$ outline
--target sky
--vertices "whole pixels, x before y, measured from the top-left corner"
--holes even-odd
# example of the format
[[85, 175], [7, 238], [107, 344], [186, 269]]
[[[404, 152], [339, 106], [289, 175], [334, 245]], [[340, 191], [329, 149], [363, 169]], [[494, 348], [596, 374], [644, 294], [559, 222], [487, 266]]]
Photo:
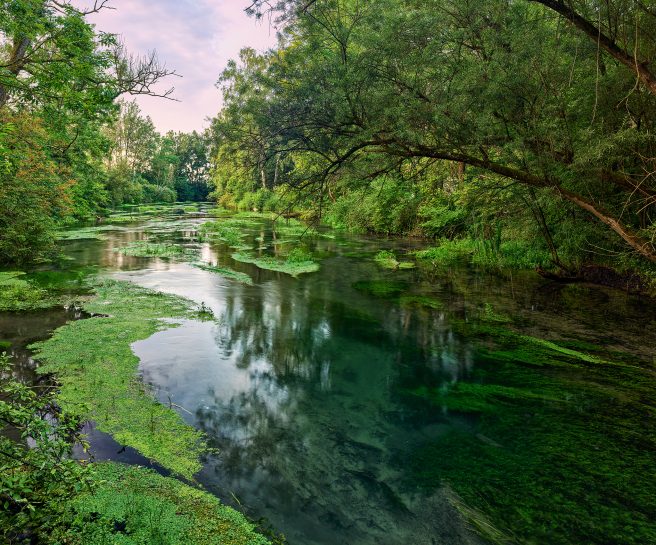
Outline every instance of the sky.
[[209, 125], [207, 118], [215, 115], [221, 108], [221, 92], [214, 84], [230, 59], [236, 59], [241, 48], [248, 46], [262, 52], [276, 43], [275, 29], [270, 26], [268, 20], [257, 21], [243, 12], [249, 0], [112, 0], [110, 5], [116, 9], [103, 11], [90, 17], [90, 22], [96, 25], [98, 30], [121, 35], [129, 51], [136, 54], [156, 50], [161, 61], [183, 77], [169, 77], [161, 86], [161, 91], [175, 86], [174, 96], [179, 102], [149, 97], [138, 97], [137, 100], [144, 114], [149, 115], [160, 132], [201, 130]]

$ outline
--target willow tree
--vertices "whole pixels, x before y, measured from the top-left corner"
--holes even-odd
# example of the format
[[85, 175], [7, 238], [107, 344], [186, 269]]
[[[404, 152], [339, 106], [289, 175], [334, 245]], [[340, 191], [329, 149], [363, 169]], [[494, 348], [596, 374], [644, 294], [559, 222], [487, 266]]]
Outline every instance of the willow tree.
[[[292, 149], [317, 156], [321, 165], [313, 174], [313, 186], [323, 192], [338, 171], [376, 155], [371, 173], [419, 158], [458, 163], [484, 175], [508, 180], [597, 220], [640, 257], [655, 262], [653, 211], [656, 200], [654, 122], [656, 99], [647, 84], [636, 79], [629, 66], [606, 51], [602, 44], [541, 1], [473, 0], [467, 2], [444, 0], [384, 0], [375, 4], [349, 0], [317, 0], [313, 2], [287, 3], [285, 36], [279, 62], [270, 67], [276, 82], [268, 93], [265, 130], [278, 136], [282, 148], [270, 147], [269, 156]], [[614, 41], [643, 60], [649, 60], [654, 45], [652, 32], [637, 33], [631, 49], [614, 34]]]

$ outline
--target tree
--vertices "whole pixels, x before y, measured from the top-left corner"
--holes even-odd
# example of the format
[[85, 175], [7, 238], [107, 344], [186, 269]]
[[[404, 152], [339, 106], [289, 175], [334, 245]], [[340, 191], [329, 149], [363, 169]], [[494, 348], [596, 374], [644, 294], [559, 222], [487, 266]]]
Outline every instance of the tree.
[[[311, 189], [321, 198], [351, 164], [370, 164], [369, 176], [392, 171], [411, 161], [446, 162], [465, 165], [497, 186], [519, 184], [527, 188], [529, 202], [545, 195], [566, 210], [572, 209], [584, 222], [595, 217], [637, 254], [654, 263], [656, 255], [650, 236], [656, 191], [652, 176], [654, 151], [653, 122], [656, 104], [652, 94], [642, 92], [626, 74], [626, 64], [611, 62], [600, 65], [597, 44], [574, 28], [560, 25], [552, 11], [534, 2], [488, 1], [458, 2], [446, 0], [386, 0], [373, 5], [351, 0], [318, 0], [291, 4], [282, 48], [268, 67], [268, 90], [243, 105], [236, 99], [232, 104], [245, 112], [252, 106], [262, 115], [256, 120], [268, 158], [298, 153], [315, 155], [315, 168], [290, 179], [300, 188]], [[638, 52], [654, 51], [651, 33], [639, 37]], [[604, 236], [617, 249], [617, 239]], [[233, 81], [248, 74], [244, 69]]]
[[[66, 0], [5, 0], [0, 2], [0, 115], [7, 125], [0, 135], [0, 161], [5, 167], [0, 189], [4, 198], [3, 229], [0, 233], [0, 246], [7, 249], [2, 261], [26, 260], [43, 257], [52, 247], [54, 229], [69, 220], [93, 217], [108, 202], [100, 160], [107, 152], [107, 141], [102, 134], [102, 127], [111, 121], [116, 108], [114, 101], [120, 94], [170, 96], [171, 90], [161, 93], [154, 90], [154, 84], [163, 77], [174, 74], [158, 62], [155, 52], [139, 58], [128, 54], [116, 36], [96, 32], [85, 17], [108, 7], [107, 0], [99, 0], [88, 10], [81, 9]], [[24, 138], [34, 138], [33, 142], [20, 140]]]

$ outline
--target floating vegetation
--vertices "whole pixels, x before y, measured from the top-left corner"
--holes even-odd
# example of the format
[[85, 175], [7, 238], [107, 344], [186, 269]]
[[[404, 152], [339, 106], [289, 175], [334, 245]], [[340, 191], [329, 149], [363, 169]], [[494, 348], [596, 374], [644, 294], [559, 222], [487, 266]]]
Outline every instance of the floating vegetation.
[[189, 301], [138, 287], [127, 282], [108, 281], [97, 286], [95, 298], [83, 304], [84, 310], [99, 317], [72, 322], [58, 329], [50, 339], [32, 346], [36, 351], [35, 357], [42, 362], [38, 372], [55, 374], [60, 385], [59, 402], [64, 410], [95, 422], [100, 430], [113, 435], [119, 443], [132, 447], [161, 465], [189, 479], [201, 468], [199, 457], [207, 449], [202, 434], [186, 424], [175, 411], [157, 402], [152, 393], [137, 377], [139, 361], [130, 348], [133, 343], [147, 338], [164, 328], [176, 327], [167, 318], [195, 318], [199, 313]]
[[404, 292], [408, 289], [409, 285], [405, 282], [390, 280], [374, 280], [370, 281], [359, 281], [354, 283], [353, 287], [357, 290], [370, 295], [381, 298], [387, 298], [391, 299], [399, 297]]
[[386, 250], [380, 250], [373, 259], [381, 266], [388, 269], [411, 269], [415, 267], [414, 263], [406, 261], [402, 262], [398, 261], [396, 256], [393, 252]]
[[249, 285], [253, 285], [253, 280], [248, 274], [225, 267], [220, 267], [205, 263], [193, 263], [193, 266], [206, 271], [218, 274], [227, 278]]
[[0, 272], [0, 311], [22, 311], [43, 309], [55, 306], [59, 303], [59, 299], [53, 296], [46, 290], [35, 285], [30, 281], [24, 279], [25, 272], [12, 271], [14, 272]]
[[106, 236], [102, 233], [105, 231], [116, 231], [118, 227], [112, 226], [97, 226], [95, 227], [87, 227], [64, 231], [60, 231], [57, 235], [57, 239], [62, 241], [83, 240], [106, 240]]
[[129, 244], [129, 245], [115, 250], [123, 255], [135, 257], [153, 257], [168, 258], [189, 256], [195, 252], [178, 244], [168, 243], [156, 243], [145, 241], [140, 241]]
[[258, 268], [289, 274], [294, 277], [304, 274], [315, 272], [319, 270], [320, 266], [312, 259], [312, 255], [304, 250], [298, 248], [291, 251], [286, 259], [283, 259], [270, 256], [254, 256], [250, 254], [238, 253], [233, 254], [232, 258], [239, 262], [255, 264]]
[[92, 475], [96, 485], [90, 492], [80, 494], [70, 505], [72, 523], [70, 527], [54, 537], [57, 543], [69, 543], [73, 545], [120, 544], [128, 545], [147, 544], [187, 545], [266, 545], [270, 542], [263, 536], [256, 533], [254, 525], [248, 522], [245, 517], [210, 494], [182, 483], [175, 479], [163, 477], [148, 469], [109, 462], [92, 464]]
[[219, 240], [236, 249], [250, 249], [250, 246], [244, 244], [244, 233], [237, 227], [235, 223], [224, 221], [211, 221], [201, 224], [198, 232], [200, 241], [215, 240]]
[[275, 231], [286, 236], [298, 237], [314, 237], [319, 236], [319, 232], [314, 227], [306, 225], [298, 220], [292, 218], [288, 219], [283, 218], [279, 218], [272, 224]]

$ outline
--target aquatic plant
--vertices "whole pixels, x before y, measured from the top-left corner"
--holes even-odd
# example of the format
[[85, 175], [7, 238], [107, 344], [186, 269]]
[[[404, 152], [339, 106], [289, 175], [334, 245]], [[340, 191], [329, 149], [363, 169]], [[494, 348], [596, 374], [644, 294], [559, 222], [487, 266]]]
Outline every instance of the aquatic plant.
[[191, 249], [185, 247], [179, 244], [167, 243], [157, 243], [146, 241], [138, 241], [121, 248], [115, 250], [123, 255], [135, 257], [154, 257], [167, 258], [188, 256], [194, 253]]
[[203, 241], [210, 240], [219, 240], [234, 248], [244, 248], [244, 243], [243, 241], [244, 235], [234, 224], [230, 224], [224, 221], [210, 221], [202, 224], [199, 229], [199, 240]]
[[375, 296], [376, 297], [393, 299], [399, 296], [410, 287], [407, 283], [391, 280], [364, 280], [353, 283], [353, 288], [364, 293]]
[[11, 272], [0, 272], [0, 311], [18, 311], [35, 310], [53, 307], [59, 303], [59, 299], [53, 296], [45, 290], [24, 279], [26, 273], [17, 271]]
[[233, 259], [240, 262], [254, 264], [259, 268], [287, 274], [296, 277], [302, 274], [310, 273], [318, 271], [320, 267], [319, 264], [312, 260], [309, 254], [300, 252], [296, 253], [292, 251], [289, 258], [285, 260], [270, 256], [254, 256], [250, 254], [238, 253], [231, 254]]
[[188, 478], [200, 469], [199, 457], [206, 449], [205, 441], [200, 433], [185, 423], [175, 411], [157, 402], [152, 393], [137, 377], [139, 361], [130, 348], [132, 343], [149, 337], [157, 331], [175, 325], [163, 319], [178, 318], [194, 318], [197, 314], [194, 304], [184, 299], [141, 288], [126, 282], [105, 281], [97, 286], [95, 297], [83, 304], [85, 310], [98, 316], [94, 318], [72, 322], [58, 329], [49, 340], [34, 345], [35, 356], [41, 363], [38, 373], [54, 373], [60, 385], [59, 402], [67, 412], [95, 421], [99, 429], [114, 436], [118, 442], [132, 447], [164, 467]]
[[415, 267], [414, 263], [408, 261], [400, 262], [397, 258], [394, 252], [384, 250], [379, 251], [373, 259], [381, 266], [388, 269], [410, 269]]
[[[426, 489], [450, 485], [460, 499], [455, 506], [493, 543], [530, 542], [566, 545], [573, 543], [610, 543], [638, 545], [656, 540], [656, 530], [651, 513], [656, 512], [653, 479], [645, 478], [654, 462], [656, 434], [641, 423], [652, 419], [656, 408], [652, 380], [639, 361], [621, 365], [597, 353], [603, 349], [590, 343], [550, 341], [513, 331], [497, 320], [484, 323], [462, 325], [469, 339], [478, 339], [478, 363], [466, 382], [416, 387], [406, 393], [434, 406], [440, 414], [468, 414], [468, 426], [452, 426], [448, 432], [426, 442], [415, 451], [410, 462], [413, 484]], [[487, 529], [477, 527], [478, 514], [483, 514], [489, 522]]]
[[236, 271], [227, 267], [220, 267], [205, 263], [192, 263], [193, 266], [206, 271], [215, 273], [225, 277], [245, 284], [252, 285], [253, 281], [251, 277], [245, 273]]

